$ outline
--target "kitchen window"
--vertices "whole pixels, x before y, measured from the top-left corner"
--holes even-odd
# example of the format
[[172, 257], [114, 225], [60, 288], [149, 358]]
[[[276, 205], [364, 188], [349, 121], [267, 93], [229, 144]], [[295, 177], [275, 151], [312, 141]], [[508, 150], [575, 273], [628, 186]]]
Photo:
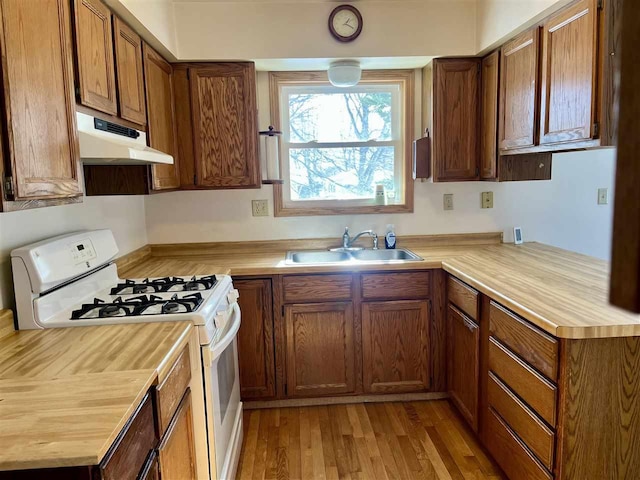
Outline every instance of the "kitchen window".
[[[347, 88], [334, 87], [328, 81], [326, 72], [271, 72], [270, 77], [272, 123], [283, 132], [280, 151], [283, 185], [274, 185], [275, 216], [316, 215], [360, 213], [388, 213], [411, 212], [413, 208], [413, 184], [410, 178], [411, 147], [413, 130], [413, 70], [381, 71], [364, 71], [359, 85]], [[384, 198], [376, 200], [376, 188], [380, 185], [384, 186]]]

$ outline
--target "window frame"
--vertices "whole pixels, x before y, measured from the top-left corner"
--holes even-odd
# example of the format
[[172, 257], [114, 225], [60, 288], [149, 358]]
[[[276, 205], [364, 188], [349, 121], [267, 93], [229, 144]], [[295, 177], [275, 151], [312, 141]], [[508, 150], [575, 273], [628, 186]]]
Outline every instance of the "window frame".
[[[275, 217], [385, 213], [413, 213], [412, 145], [414, 136], [414, 100], [415, 90], [414, 86], [415, 72], [411, 70], [374, 70], [372, 71], [363, 71], [359, 86], [374, 85], [388, 85], [399, 86], [399, 101], [403, 108], [400, 120], [400, 140], [369, 142], [374, 146], [382, 146], [400, 143], [401, 160], [395, 162], [396, 185], [402, 185], [402, 197], [397, 203], [386, 205], [378, 205], [369, 200], [313, 200], [293, 201], [289, 200], [290, 188], [284, 175], [288, 173], [288, 153], [283, 148], [281, 139], [281, 156], [280, 163], [284, 181], [273, 185], [274, 199], [274, 213]], [[288, 87], [330, 87], [326, 71], [312, 72], [269, 72], [270, 105], [271, 123], [276, 129], [281, 130], [281, 117], [283, 113], [281, 102], [282, 91]], [[347, 142], [339, 142], [346, 146]], [[317, 143], [313, 145], [324, 146]]]

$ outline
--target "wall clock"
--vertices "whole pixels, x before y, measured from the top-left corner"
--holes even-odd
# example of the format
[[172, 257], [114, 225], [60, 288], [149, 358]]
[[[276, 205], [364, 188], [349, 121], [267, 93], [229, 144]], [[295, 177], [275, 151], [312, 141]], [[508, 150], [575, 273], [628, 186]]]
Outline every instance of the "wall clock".
[[328, 24], [331, 34], [338, 40], [342, 42], [350, 42], [356, 39], [361, 34], [363, 23], [362, 16], [358, 10], [351, 5], [345, 5], [347, 4], [336, 7], [330, 14]]

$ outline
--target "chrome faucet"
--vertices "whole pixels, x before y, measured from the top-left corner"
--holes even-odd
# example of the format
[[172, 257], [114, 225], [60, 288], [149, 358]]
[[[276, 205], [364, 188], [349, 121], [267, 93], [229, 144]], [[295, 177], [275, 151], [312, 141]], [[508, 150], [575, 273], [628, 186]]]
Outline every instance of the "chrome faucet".
[[352, 246], [358, 238], [359, 238], [363, 235], [367, 234], [372, 237], [373, 241], [373, 249], [376, 250], [378, 249], [378, 235], [372, 230], [366, 230], [359, 233], [352, 238], [350, 237], [349, 232], [349, 228], [345, 226], [345, 230], [342, 237], [342, 249], [348, 249], [353, 248]]

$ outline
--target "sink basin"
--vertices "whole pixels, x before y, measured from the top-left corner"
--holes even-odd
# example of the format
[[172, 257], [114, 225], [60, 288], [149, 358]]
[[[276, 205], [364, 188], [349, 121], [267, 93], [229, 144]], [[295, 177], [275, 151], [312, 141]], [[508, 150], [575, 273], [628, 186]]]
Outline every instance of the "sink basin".
[[291, 264], [302, 264], [306, 265], [323, 264], [337, 264], [348, 263], [355, 264], [378, 263], [397, 263], [411, 261], [422, 261], [423, 259], [408, 249], [382, 250], [363, 249], [355, 251], [329, 251], [325, 250], [309, 251], [291, 251], [286, 254], [286, 263]]
[[346, 252], [335, 252], [323, 250], [324, 251], [312, 251], [290, 252], [290, 259], [288, 254], [287, 260], [291, 259], [291, 263], [302, 264], [316, 264], [335, 263], [348, 262], [351, 258], [350, 254]]
[[350, 253], [356, 260], [365, 261], [393, 261], [402, 260], [406, 261], [411, 260], [423, 260], [411, 251], [404, 249], [389, 249], [387, 250], [364, 250], [352, 252]]

